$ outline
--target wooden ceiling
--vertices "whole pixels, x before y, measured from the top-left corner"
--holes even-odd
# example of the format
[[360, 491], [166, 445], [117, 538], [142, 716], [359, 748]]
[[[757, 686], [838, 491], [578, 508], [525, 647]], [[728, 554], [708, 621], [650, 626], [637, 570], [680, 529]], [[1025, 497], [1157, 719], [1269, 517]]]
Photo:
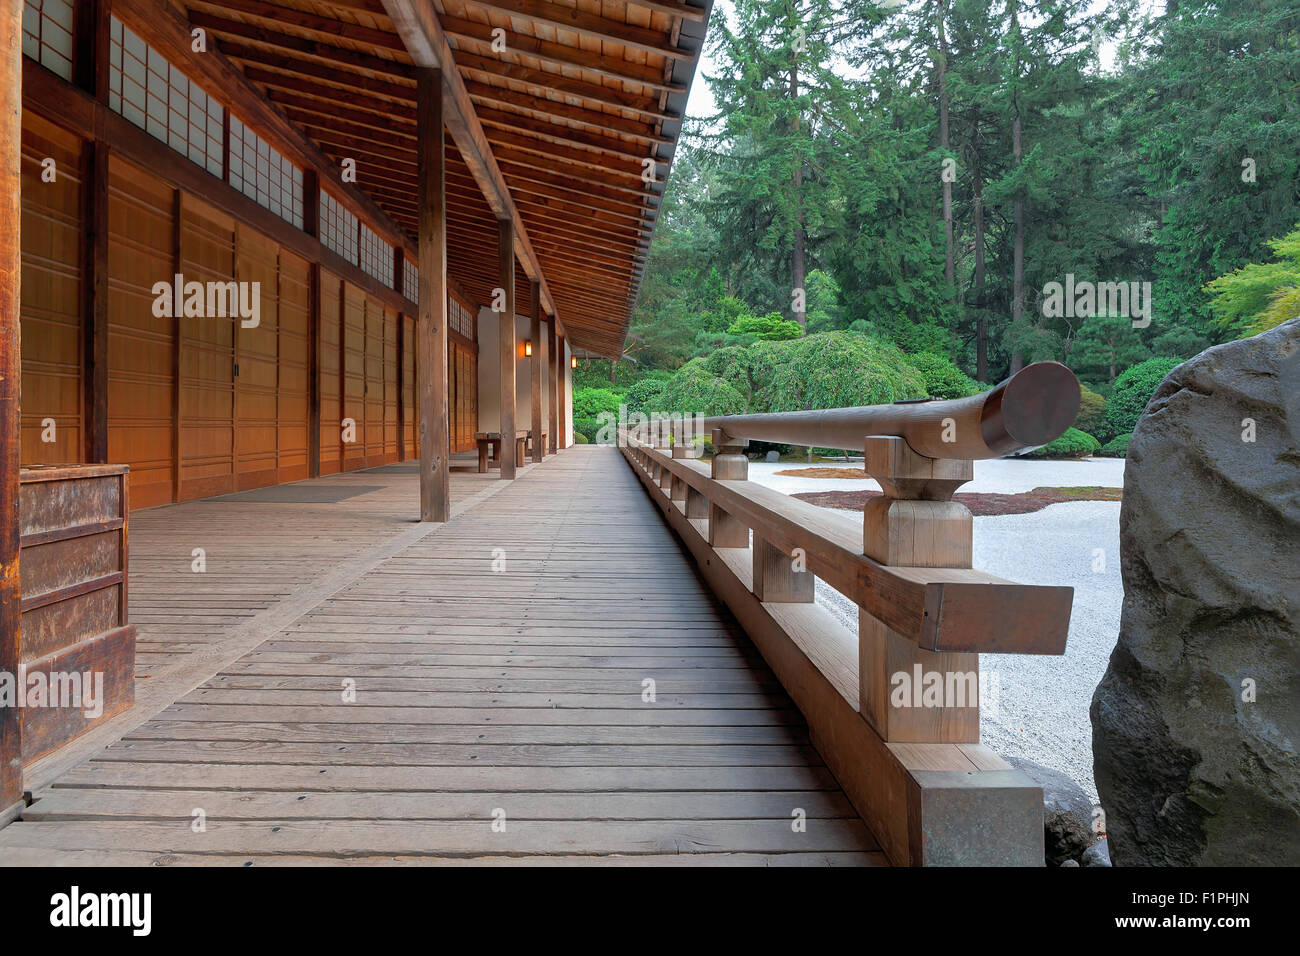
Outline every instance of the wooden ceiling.
[[[457, 72], [513, 202], [554, 307], [573, 347], [612, 356], [622, 350], [707, 22], [711, 0], [421, 0], [430, 4], [452, 50]], [[415, 64], [382, 0], [173, 0], [193, 26], [205, 29], [220, 51], [332, 160], [356, 159], [357, 183], [411, 238], [417, 235]], [[448, 268], [455, 280], [484, 304], [496, 285], [497, 216], [451, 135], [447, 136]], [[516, 276], [518, 311], [528, 310], [528, 279], [522, 263]], [[643, 181], [646, 158], [654, 160], [654, 183]]]

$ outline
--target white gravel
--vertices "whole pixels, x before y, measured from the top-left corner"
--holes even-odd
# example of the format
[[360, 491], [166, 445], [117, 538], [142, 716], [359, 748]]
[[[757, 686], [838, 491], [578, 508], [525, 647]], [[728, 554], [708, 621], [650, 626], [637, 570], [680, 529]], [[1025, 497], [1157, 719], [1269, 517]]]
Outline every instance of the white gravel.
[[[1031, 514], [974, 518], [974, 566], [1024, 584], [1073, 585], [1075, 592], [1066, 654], [1061, 658], [1020, 655], [981, 655], [981, 670], [986, 678], [996, 677], [996, 708], [985, 708], [981, 720], [982, 740], [999, 754], [1027, 758], [1072, 776], [1095, 802], [1096, 792], [1092, 774], [1091, 729], [1088, 713], [1092, 693], [1101, 678], [1117, 638], [1123, 594], [1119, 568], [1119, 502], [1086, 501], [1057, 504]], [[975, 462], [975, 479], [961, 490], [1012, 493], [1039, 487], [1087, 486], [1122, 487], [1123, 460], [1047, 461], [1006, 459]], [[772, 474], [799, 465], [751, 462], [749, 479], [786, 493], [877, 488], [872, 480], [802, 479]], [[856, 632], [856, 605], [818, 581], [818, 599]], [[860, 522], [860, 512], [843, 512]]]
[[[1041, 461], [1024, 458], [1009, 458], [974, 462], [974, 480], [961, 487], [962, 492], [1017, 493], [1031, 490], [1036, 487], [1064, 487], [1077, 486], [1122, 487], [1124, 459], [1099, 458], [1076, 461]], [[873, 479], [843, 479], [803, 478], [776, 474], [776, 472], [811, 467], [841, 467], [862, 468], [861, 457], [847, 462], [820, 462], [813, 466], [784, 462], [750, 462], [749, 479], [787, 494], [820, 491], [880, 489]]]

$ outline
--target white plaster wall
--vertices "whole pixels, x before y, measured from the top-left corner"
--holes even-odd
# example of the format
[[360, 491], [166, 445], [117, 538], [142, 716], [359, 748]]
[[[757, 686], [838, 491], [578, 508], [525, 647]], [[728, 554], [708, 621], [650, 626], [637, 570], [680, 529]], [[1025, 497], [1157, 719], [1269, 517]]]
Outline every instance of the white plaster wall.
[[[479, 362], [478, 367], [478, 432], [500, 432], [499, 341], [499, 320], [496, 313], [485, 307], [480, 310], [478, 317]], [[530, 336], [530, 318], [516, 315], [516, 428], [525, 429], [531, 427], [531, 360], [520, 356], [522, 345]], [[573, 444], [572, 413], [571, 351], [566, 338], [562, 345], [559, 365], [565, 390], [565, 407], [571, 413], [561, 427], [566, 446]], [[534, 343], [534, 348], [540, 348], [544, 362], [548, 362], [549, 335], [547, 323], [542, 323], [542, 343]], [[549, 430], [549, 407], [551, 388], [543, 388], [543, 428]]]

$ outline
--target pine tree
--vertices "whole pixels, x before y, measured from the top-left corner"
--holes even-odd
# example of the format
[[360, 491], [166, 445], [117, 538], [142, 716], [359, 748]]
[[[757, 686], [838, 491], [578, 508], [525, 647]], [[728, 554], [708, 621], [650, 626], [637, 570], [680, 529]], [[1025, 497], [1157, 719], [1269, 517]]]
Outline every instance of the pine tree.
[[724, 253], [730, 263], [753, 269], [767, 278], [767, 286], [740, 290], [764, 306], [780, 309], [803, 326], [806, 312], [805, 278], [810, 261], [818, 261], [824, 213], [829, 203], [825, 137], [829, 119], [844, 96], [844, 86], [833, 67], [836, 22], [830, 0], [736, 0], [736, 30], [719, 17], [714, 50], [724, 68], [709, 79], [719, 111], [711, 120], [718, 151], [718, 194], [715, 203]]

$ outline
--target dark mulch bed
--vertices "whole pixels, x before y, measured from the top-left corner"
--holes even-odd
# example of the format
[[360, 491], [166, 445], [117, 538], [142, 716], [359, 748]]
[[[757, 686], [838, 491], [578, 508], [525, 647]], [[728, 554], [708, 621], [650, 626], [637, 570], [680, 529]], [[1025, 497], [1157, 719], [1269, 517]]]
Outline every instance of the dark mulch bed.
[[[1012, 494], [988, 493], [957, 493], [953, 499], [966, 506], [974, 516], [1024, 514], [1036, 512], [1051, 504], [1074, 501], [1121, 501], [1123, 489], [1091, 486], [1071, 487], [1039, 487], [1027, 492]], [[799, 493], [792, 497], [823, 507], [847, 510], [862, 511], [867, 500], [881, 496], [879, 491], [865, 490], [861, 491], [838, 491]]]

